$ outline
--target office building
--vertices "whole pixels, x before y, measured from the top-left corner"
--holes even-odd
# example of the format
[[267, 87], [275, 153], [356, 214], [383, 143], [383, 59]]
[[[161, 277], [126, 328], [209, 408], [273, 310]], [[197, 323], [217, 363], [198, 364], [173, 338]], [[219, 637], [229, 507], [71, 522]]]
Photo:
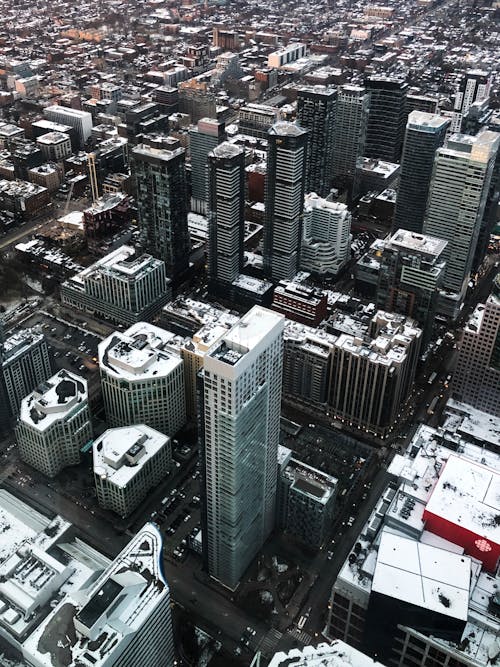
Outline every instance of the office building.
[[327, 317], [327, 308], [328, 304], [327, 295], [314, 287], [309, 287], [299, 283], [286, 281], [281, 281], [274, 290], [272, 306], [273, 310], [281, 313], [289, 319], [311, 326], [317, 326]]
[[408, 114], [414, 111], [423, 112], [433, 115], [438, 113], [439, 98], [437, 97], [412, 94], [408, 94], [406, 100], [406, 109]]
[[[139, 143], [132, 151], [137, 189], [137, 199], [139, 223], [144, 247], [150, 254], [164, 261], [168, 277], [175, 280], [188, 268], [189, 262], [190, 242], [187, 221], [187, 197], [185, 167], [185, 149], [178, 147], [173, 148], [163, 147], [165, 142], [158, 140], [158, 147]], [[166, 146], [173, 145], [167, 141]]]
[[208, 157], [210, 152], [217, 146], [225, 140], [225, 123], [211, 118], [201, 118], [195, 127], [189, 130], [190, 159], [191, 163], [191, 210], [205, 215], [207, 211], [207, 204], [210, 191], [208, 188]]
[[205, 356], [203, 372], [203, 413], [200, 419], [201, 432], [203, 492], [206, 498], [205, 517], [203, 523], [206, 565], [210, 575], [230, 589], [236, 588], [243, 574], [274, 527], [277, 474], [277, 459], [280, 423], [284, 317], [259, 306], [255, 306], [227, 333], [214, 346]]
[[425, 348], [430, 341], [433, 333], [439, 293], [444, 277], [445, 266], [443, 255], [448, 241], [404, 230], [399, 230], [389, 239], [383, 243], [383, 249], [379, 257], [380, 265], [376, 295], [376, 304], [378, 308], [390, 312], [397, 312], [415, 319], [422, 330], [422, 347]]
[[360, 156], [365, 155], [365, 147], [370, 95], [364, 87], [351, 85], [342, 85], [338, 90], [334, 124], [332, 173], [335, 187], [347, 191], [348, 197], [355, 196], [353, 190], [355, 181], [357, 161]]
[[336, 88], [324, 86], [302, 86], [297, 89], [297, 121], [300, 126], [309, 130], [307, 158], [306, 163], [305, 192], [309, 193], [313, 192], [322, 197], [328, 196], [331, 188], [335, 110], [337, 94]]
[[60, 124], [69, 126], [75, 130], [78, 142], [80, 148], [83, 148], [87, 140], [90, 138], [93, 124], [92, 116], [90, 112], [83, 111], [69, 107], [65, 107], [58, 105], [54, 105], [44, 108], [44, 114], [48, 120]]
[[3, 388], [7, 402], [7, 411], [10, 416], [17, 416], [22, 400], [40, 384], [47, 380], [52, 374], [51, 362], [49, 350], [45, 337], [36, 329], [25, 329], [6, 337], [0, 344], [0, 358]]
[[333, 520], [338, 480], [294, 458], [291, 450], [280, 445], [278, 455], [279, 471], [277, 495], [277, 527], [310, 549], [320, 549], [329, 536]]
[[355, 190], [357, 196], [362, 197], [367, 194], [374, 196], [390, 188], [398, 188], [400, 168], [399, 164], [389, 162], [376, 158], [359, 157], [357, 163], [355, 181]]
[[75, 536], [75, 528], [60, 515], [50, 519], [0, 488], [0, 514], [2, 518], [2, 561], [0, 565], [2, 612], [0, 620], [0, 640], [5, 648], [10, 647], [21, 653], [24, 662], [35, 667], [57, 667], [76, 665], [83, 667], [156, 667], [160, 664], [166, 667], [174, 667], [174, 657], [169, 588], [163, 574], [162, 559], [162, 540], [159, 530], [152, 524], [145, 524], [113, 561]]
[[306, 45], [301, 43], [290, 43], [290, 44], [276, 51], [269, 54], [267, 66], [270, 68], [280, 68], [306, 55]]
[[143, 322], [139, 322], [123, 332], [116, 332], [99, 344], [99, 360], [103, 398], [107, 421], [113, 427], [145, 424], [169, 436], [173, 436], [184, 424], [186, 419], [185, 408], [183, 363], [178, 351], [168, 347], [173, 336], [167, 331]]
[[406, 229], [416, 233], [422, 232], [427, 201], [435, 156], [437, 149], [443, 146], [445, 138], [449, 125], [449, 120], [443, 117], [413, 110], [408, 117], [402, 157], [399, 188], [396, 203], [393, 225], [393, 230]]
[[44, 156], [47, 161], [61, 161], [70, 156], [72, 152], [71, 142], [70, 138], [67, 134], [60, 132], [49, 132], [38, 137], [36, 141]]
[[366, 79], [366, 87], [370, 95], [370, 100], [365, 149], [364, 155], [373, 158], [378, 158], [390, 162], [395, 163], [400, 161], [407, 115], [406, 106], [406, 99], [408, 86], [405, 82], [390, 78], [373, 76]]
[[147, 254], [137, 256], [135, 249], [129, 246], [121, 246], [93, 264], [65, 281], [61, 286], [61, 299], [63, 304], [121, 324], [129, 325], [139, 321], [150, 319], [171, 299], [170, 283], [166, 276], [165, 263]]
[[263, 254], [263, 263], [264, 273], [274, 282], [281, 280], [293, 280], [299, 269], [299, 260], [302, 231], [302, 219], [305, 189], [305, 178], [308, 132], [295, 124], [287, 122], [278, 122], [271, 127], [268, 136], [267, 169], [265, 200], [265, 216]]
[[170, 471], [172, 464], [171, 445], [169, 437], [143, 424], [109, 429], [93, 442], [93, 463], [94, 479], [98, 503], [102, 508], [111, 510], [123, 518], [130, 515], [147, 495]]
[[422, 332], [413, 321], [400, 315], [378, 311], [372, 320], [370, 334], [363, 336], [341, 332], [334, 344], [331, 359], [328, 402], [330, 414], [350, 428], [358, 429], [384, 439], [398, 426], [411, 392], [419, 354]]
[[452, 392], [457, 399], [500, 418], [500, 272], [493, 282], [492, 291], [485, 304], [479, 304], [470, 317], [464, 328], [459, 346], [459, 353], [452, 381]]
[[260, 139], [266, 139], [270, 129], [279, 119], [279, 110], [275, 107], [263, 104], [253, 103], [249, 103], [239, 109], [238, 113], [239, 123], [239, 130], [241, 134], [246, 135]]
[[207, 271], [210, 283], [214, 285], [228, 285], [237, 279], [243, 267], [244, 216], [245, 208], [245, 158], [244, 149], [228, 142], [224, 142], [212, 150], [208, 157], [208, 260]]
[[443, 258], [446, 264], [440, 310], [446, 315], [455, 319], [460, 311], [468, 284], [496, 156], [500, 141], [500, 134], [489, 131], [484, 131], [474, 137], [467, 135], [452, 135], [444, 147], [437, 150], [433, 170], [423, 229], [424, 233], [448, 241]]
[[317, 278], [323, 280], [334, 279], [350, 258], [351, 224], [351, 215], [346, 205], [318, 197], [314, 193], [306, 195], [304, 203], [303, 226], [300, 262], [300, 268], [312, 274]]
[[388, 470], [392, 479], [386, 487], [361, 531], [333, 586], [329, 607], [326, 636], [339, 638], [381, 658], [385, 664], [418, 665], [424, 667], [483, 667], [498, 648], [498, 606], [496, 592], [499, 580], [493, 569], [500, 553], [498, 528], [492, 518], [498, 510], [498, 500], [493, 490], [498, 484], [498, 455], [472, 443], [457, 432], [445, 432], [421, 425], [417, 430], [404, 456], [396, 456]]
[[481, 102], [489, 97], [491, 87], [493, 79], [491, 73], [481, 70], [470, 70], [465, 73], [460, 75], [455, 95], [453, 111], [451, 119], [451, 132], [458, 133], [462, 131], [462, 122], [464, 117], [475, 102]]
[[34, 391], [23, 399], [16, 429], [16, 438], [21, 458], [27, 463], [49, 477], [53, 477], [66, 467], [80, 463], [80, 449], [92, 439], [92, 428], [88, 404], [87, 383], [83, 378], [65, 370], [60, 370], [57, 374], [39, 385]]
[[330, 369], [333, 347], [336, 337], [320, 329], [299, 325], [287, 320], [284, 333], [283, 388], [283, 394], [292, 400], [297, 399], [315, 406], [315, 410], [326, 406], [329, 393]]

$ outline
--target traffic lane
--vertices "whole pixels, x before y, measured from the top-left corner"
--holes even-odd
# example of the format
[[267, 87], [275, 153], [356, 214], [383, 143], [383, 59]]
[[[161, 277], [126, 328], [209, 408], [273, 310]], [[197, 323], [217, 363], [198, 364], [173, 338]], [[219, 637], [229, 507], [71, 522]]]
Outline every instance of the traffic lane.
[[209, 632], [223, 644], [224, 648], [234, 654], [235, 647], [245, 648], [240, 641], [242, 635], [247, 627], [251, 627], [257, 632], [250, 642], [250, 647], [253, 653], [260, 645], [268, 630], [262, 626], [240, 609], [229, 599], [217, 591], [215, 587], [209, 586], [194, 577], [194, 571], [172, 563], [168, 560], [164, 560], [165, 573], [174, 601], [191, 613], [197, 620], [197, 625], [201, 619]]

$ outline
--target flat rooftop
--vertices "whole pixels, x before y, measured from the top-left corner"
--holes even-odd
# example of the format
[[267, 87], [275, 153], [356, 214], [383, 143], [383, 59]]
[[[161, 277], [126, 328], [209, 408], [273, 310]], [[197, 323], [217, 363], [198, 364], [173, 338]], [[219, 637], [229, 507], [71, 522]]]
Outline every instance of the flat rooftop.
[[392, 247], [417, 251], [433, 256], [437, 258], [441, 255], [448, 243], [447, 241], [436, 237], [420, 234], [406, 230], [400, 229], [394, 233], [388, 242], [388, 246]]
[[426, 511], [447, 521], [482, 537], [498, 545], [500, 544], [500, 472], [495, 468], [488, 467], [452, 454], [448, 459], [443, 469], [426, 507]]
[[382, 532], [372, 586], [372, 591], [448, 616], [467, 621], [471, 572], [471, 558], [386, 531]]

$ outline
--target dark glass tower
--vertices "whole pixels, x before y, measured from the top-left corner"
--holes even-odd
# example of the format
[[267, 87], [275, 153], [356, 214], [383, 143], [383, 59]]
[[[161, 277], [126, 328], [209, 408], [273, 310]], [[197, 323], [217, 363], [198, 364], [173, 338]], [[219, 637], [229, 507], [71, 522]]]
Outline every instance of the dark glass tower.
[[306, 172], [305, 193], [314, 192], [323, 197], [327, 196], [330, 190], [332, 174], [333, 140], [335, 110], [337, 95], [336, 88], [318, 85], [316, 86], [303, 86], [298, 89], [297, 100], [297, 121], [300, 126], [310, 131], [308, 145], [308, 151], [306, 165]]
[[365, 156], [384, 160], [395, 163], [400, 160], [407, 114], [406, 109], [406, 100], [408, 85], [402, 81], [385, 77], [371, 77], [366, 80], [366, 87], [371, 96], [365, 152]]
[[440, 116], [418, 111], [414, 111], [409, 114], [406, 130], [401, 167], [400, 182], [396, 204], [393, 225], [393, 233], [399, 229], [404, 229], [419, 233], [422, 231], [427, 200], [436, 150], [444, 144], [445, 136], [450, 123], [449, 119]]
[[187, 201], [185, 167], [185, 150], [179, 147], [178, 142], [165, 138], [161, 141], [154, 141], [151, 145], [141, 144], [133, 149], [134, 168], [137, 187], [137, 202], [142, 244], [147, 252], [166, 263], [167, 276], [174, 280], [189, 267], [190, 242], [187, 221]]
[[265, 214], [263, 260], [264, 273], [274, 282], [293, 279], [299, 270], [299, 257], [302, 229], [302, 220], [304, 200], [308, 131], [293, 123], [281, 121], [271, 127], [268, 134], [267, 168], [265, 198]]

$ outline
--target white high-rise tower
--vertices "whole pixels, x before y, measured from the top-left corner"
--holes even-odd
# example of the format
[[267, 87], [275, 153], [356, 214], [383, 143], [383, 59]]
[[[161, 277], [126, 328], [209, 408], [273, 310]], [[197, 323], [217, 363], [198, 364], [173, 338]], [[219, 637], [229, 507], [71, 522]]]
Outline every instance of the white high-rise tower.
[[273, 528], [274, 523], [281, 399], [284, 317], [272, 311], [255, 305], [205, 356], [203, 380], [204, 388], [202, 427], [205, 497], [204, 543], [206, 564], [211, 575], [229, 588], [235, 589], [241, 577]]

